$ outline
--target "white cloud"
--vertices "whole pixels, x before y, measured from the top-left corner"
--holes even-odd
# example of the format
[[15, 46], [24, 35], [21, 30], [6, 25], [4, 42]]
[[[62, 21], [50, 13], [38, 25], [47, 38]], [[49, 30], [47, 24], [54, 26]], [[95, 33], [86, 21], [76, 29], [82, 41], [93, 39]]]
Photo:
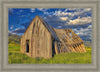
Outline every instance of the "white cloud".
[[8, 31], [8, 34], [12, 34], [16, 35], [18, 33], [11, 32], [13, 31]]
[[[67, 15], [72, 16], [79, 15], [85, 12], [88, 12], [92, 10], [91, 8], [87, 8], [83, 9], [79, 8], [66, 8], [65, 11], [58, 10], [60, 11], [55, 11], [54, 15], [58, 16], [62, 16]], [[73, 11], [71, 10], [75, 10], [75, 12], [67, 12], [68, 10]]]
[[60, 17], [60, 19], [64, 21], [68, 20], [68, 17]]
[[84, 36], [91, 37], [92, 35], [92, 25], [90, 25], [86, 28], [82, 28], [78, 29], [76, 28], [72, 30], [79, 36]]
[[92, 25], [90, 25], [89, 24], [88, 29], [92, 29]]
[[68, 9], [65, 9], [66, 12]]
[[44, 11], [44, 14], [49, 15], [51, 15], [55, 12], [50, 12]]
[[[63, 22], [63, 24], [68, 25], [66, 24], [73, 25], [80, 25], [87, 24], [92, 22], [92, 20], [91, 16], [87, 16], [89, 12], [90, 15], [91, 13], [91, 8], [83, 8], [85, 9], [77, 8], [66, 8], [65, 11], [59, 10], [57, 12], [57, 10], [53, 13], [54, 12], [50, 12], [44, 11], [46, 9], [44, 8], [39, 8], [37, 9], [42, 10], [45, 12], [43, 13], [49, 15], [56, 16], [57, 20], [58, 18], [60, 22]], [[69, 10], [74, 10], [74, 12], [66, 12]], [[82, 14], [84, 13], [87, 15]], [[51, 16], [50, 18], [52, 18]], [[46, 17], [45, 19], [47, 19]], [[77, 19], [77, 17], [78, 17], [78, 18]], [[51, 19], [51, 21], [52, 21], [52, 20]], [[65, 22], [65, 23], [64, 24], [64, 22]]]
[[61, 28], [63, 26], [57, 26], [57, 28]]
[[14, 27], [13, 24], [10, 28], [11, 29], [15, 28]]
[[31, 8], [30, 10], [31, 12], [35, 12], [35, 8]]
[[43, 13], [49, 15], [49, 12], [45, 12]]
[[73, 25], [78, 25], [87, 24], [92, 22], [92, 18], [90, 17], [81, 17], [83, 18], [79, 18], [72, 20], [70, 20], [68, 24]]
[[41, 11], [45, 11], [49, 9], [47, 8], [36, 8]]
[[24, 33], [26, 29], [24, 27], [22, 28], [16, 28], [16, 29], [12, 31], [8, 31], [9, 34], [15, 34]]
[[75, 15], [79, 15], [83, 13], [88, 12], [92, 10], [91, 8], [86, 8], [82, 10], [80, 10], [80, 9], [72, 14], [74, 16]]
[[54, 15], [59, 16], [71, 15], [73, 13], [61, 11], [59, 10], [60, 11], [55, 11]]

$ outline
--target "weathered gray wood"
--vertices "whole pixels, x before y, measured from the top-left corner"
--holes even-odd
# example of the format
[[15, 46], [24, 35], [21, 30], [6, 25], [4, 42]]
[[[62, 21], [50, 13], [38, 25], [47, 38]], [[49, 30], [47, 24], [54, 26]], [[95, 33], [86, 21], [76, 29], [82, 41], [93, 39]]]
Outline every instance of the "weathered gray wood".
[[[52, 57], [51, 50], [52, 48], [51, 45], [52, 47], [51, 43], [52, 45], [51, 40], [51, 34], [50, 33], [41, 21], [39, 17], [37, 16], [36, 16], [31, 23], [25, 32], [21, 39], [21, 52], [27, 54], [29, 56], [34, 57], [32, 58], [38, 57], [51, 58]], [[26, 40], [29, 40], [30, 41], [29, 48], [29, 53], [26, 52]]]
[[[26, 30], [21, 39], [21, 47], [20, 51], [23, 53], [27, 54], [29, 56], [34, 58], [38, 57], [51, 58], [53, 53], [57, 54], [59, 53], [74, 52], [78, 52], [82, 53], [86, 52], [85, 47], [82, 40], [81, 41], [80, 37], [75, 34], [72, 30], [73, 29], [57, 29], [51, 28], [53, 32], [54, 31], [54, 33], [52, 32], [49, 30], [45, 22], [38, 16], [36, 16], [32, 21], [28, 28]], [[29, 52], [26, 52], [27, 47], [26, 45], [26, 41], [29, 40]], [[53, 50], [52, 46], [53, 48], [53, 41], [55, 41], [54, 48]], [[54, 34], [55, 32], [55, 35], [58, 37], [54, 37], [53, 33]], [[71, 35], [71, 37], [69, 33], [73, 33]], [[58, 44], [60, 48], [58, 48], [57, 44]], [[58, 39], [55, 38], [59, 37], [58, 38]]]
[[[63, 43], [67, 50], [68, 49], [67, 53], [68, 52], [69, 52], [70, 49], [70, 52], [80, 52], [81, 53], [86, 52], [83, 42], [80, 38], [80, 37], [75, 34], [72, 30], [73, 29], [54, 29], [57, 35], [60, 39], [62, 43]], [[73, 34], [72, 35], [71, 37], [69, 33]], [[64, 35], [64, 36], [63, 40], [62, 37]], [[59, 35], [60, 35], [60, 36], [59, 37]], [[68, 46], [65, 46], [66, 45]], [[62, 35], [62, 36], [61, 36], [61, 35]]]

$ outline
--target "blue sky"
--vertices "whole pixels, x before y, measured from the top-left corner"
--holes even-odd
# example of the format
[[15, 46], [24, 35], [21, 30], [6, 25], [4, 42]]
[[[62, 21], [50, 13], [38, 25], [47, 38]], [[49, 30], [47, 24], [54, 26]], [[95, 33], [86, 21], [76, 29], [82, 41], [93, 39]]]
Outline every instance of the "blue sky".
[[24, 33], [26, 29], [29, 25], [33, 18], [37, 15], [44, 19], [47, 23], [51, 25], [52, 27], [60, 29], [66, 28], [70, 28], [79, 36], [84, 40], [91, 40], [92, 36], [92, 12], [91, 8], [9, 8], [8, 11], [9, 12], [8, 15], [9, 19], [8, 22], [9, 27], [8, 25], [8, 33], [11, 34], [23, 35], [23, 33]]

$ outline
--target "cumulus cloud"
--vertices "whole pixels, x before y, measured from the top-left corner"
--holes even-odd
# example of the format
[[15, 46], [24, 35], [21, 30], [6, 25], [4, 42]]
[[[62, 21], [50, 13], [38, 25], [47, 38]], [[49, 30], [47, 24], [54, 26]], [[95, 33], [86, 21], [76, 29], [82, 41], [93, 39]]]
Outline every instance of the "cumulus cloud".
[[84, 9], [80, 10], [82, 9], [78, 9], [78, 11], [74, 12], [73, 15], [79, 15], [84, 13], [89, 12], [93, 9], [90, 8], [86, 8]]
[[74, 28], [73, 31], [84, 40], [91, 40], [92, 36], [92, 25], [88, 25], [88, 27], [87, 28], [83, 28], [77, 29], [79, 28]]
[[73, 29], [74, 32], [84, 40], [91, 40], [92, 36], [92, 16], [91, 18], [92, 13], [91, 8], [82, 9], [78, 8], [67, 8], [69, 9], [65, 9], [65, 11], [60, 11], [62, 10], [55, 11], [54, 13], [50, 13], [54, 15], [52, 15], [51, 16], [49, 12], [46, 12], [44, 13], [49, 15], [47, 16], [45, 16], [44, 19], [46, 22], [50, 24], [54, 27], [59, 29], [64, 28], [69, 28]]
[[90, 17], [81, 17], [83, 18], [79, 18], [72, 20], [70, 20], [68, 24], [72, 25], [76, 25], [87, 24], [92, 22], [92, 18]]
[[[18, 28], [12, 31], [9, 31], [9, 33], [14, 34], [24, 33], [25, 30], [29, 25], [32, 20], [30, 19], [34, 17], [30, 15], [32, 14], [36, 14], [32, 12], [37, 12], [42, 11], [40, 17], [41, 15], [43, 19], [49, 24], [53, 27], [56, 28], [60, 29], [63, 28], [69, 28], [73, 29], [74, 32], [82, 38], [84, 38], [91, 39], [92, 27], [92, 9], [90, 8], [72, 8], [56, 9], [55, 10], [51, 9], [49, 11], [49, 8], [30, 8], [29, 14], [29, 16], [27, 12], [27, 15], [25, 14], [26, 15], [22, 14], [20, 16], [20, 13], [22, 13], [22, 10], [18, 11], [16, 14], [18, 15], [17, 13], [19, 13], [19, 14], [19, 18], [23, 18], [19, 20], [21, 21], [20, 24], [22, 26], [26, 28]], [[9, 8], [9, 14], [12, 15], [14, 14], [12, 7], [10, 10]], [[8, 28], [10, 28], [10, 30], [14, 29], [14, 27], [12, 26]], [[24, 20], [25, 19], [27, 20]]]
[[60, 26], [62, 25], [62, 29], [64, 27], [65, 28], [69, 28], [67, 27], [71, 28], [75, 28], [77, 25], [77, 27], [81, 27], [85, 28], [90, 24], [92, 23], [92, 17], [88, 16], [89, 17], [81, 17], [83, 18], [78, 17], [78, 18], [72, 20], [68, 18], [70, 17], [64, 16], [59, 16], [51, 15], [47, 15], [49, 16], [44, 16], [43, 19], [54, 27], [61, 25]]
[[17, 35], [17, 33], [13, 33], [12, 31], [8, 31], [8, 34], [12, 34]]
[[77, 8], [66, 8], [63, 12], [62, 10], [54, 11], [56, 12], [52, 15], [59, 16], [65, 16], [69, 18], [70, 19], [75, 19], [79, 17], [82, 18], [83, 17], [87, 17], [92, 15], [92, 9], [90, 8], [83, 8], [85, 9]]
[[[58, 26], [61, 22], [63, 22], [63, 25], [83, 25], [83, 24], [90, 24], [92, 22], [92, 19], [91, 16], [88, 16], [88, 15], [91, 15], [91, 8], [81, 9], [80, 8], [66, 8], [65, 11], [61, 11], [61, 10], [56, 11], [54, 13], [53, 12], [50, 13], [50, 12], [44, 12], [44, 14], [49, 14], [50, 15], [50, 14], [53, 14], [53, 15], [51, 15], [51, 18], [50, 17], [49, 18], [46, 18], [46, 17], [44, 19], [46, 19], [46, 21], [49, 21], [50, 22], [49, 19], [51, 20], [51, 22], [53, 22], [53, 24], [57, 23]], [[69, 10], [74, 12], [68, 12]], [[58, 23], [57, 22], [54, 22], [54, 20], [59, 22]], [[54, 16], [56, 16], [55, 18]], [[52, 20], [51, 18], [53, 18]], [[74, 10], [74, 11], [73, 11]], [[54, 17], [54, 18], [53, 17]], [[53, 21], [52, 21], [53, 20]]]
[[11, 32], [18, 33], [24, 33], [26, 29], [24, 28], [17, 28], [13, 31]]
[[82, 18], [82, 17], [86, 17], [90, 16], [91, 18], [92, 14], [92, 9], [91, 8], [88, 8], [84, 9], [79, 9], [77, 12], [77, 10], [74, 12], [72, 14], [69, 18], [71, 19], [75, 19], [79, 17]]
[[67, 21], [68, 19], [68, 17], [61, 17], [59, 18], [63, 21]]
[[73, 14], [69, 12], [65, 12], [60, 10], [59, 11], [55, 11], [54, 15], [59, 16], [63, 16], [69, 15]]
[[9, 34], [17, 34], [24, 33], [26, 29], [24, 28], [16, 28], [16, 29], [12, 31], [8, 31]]

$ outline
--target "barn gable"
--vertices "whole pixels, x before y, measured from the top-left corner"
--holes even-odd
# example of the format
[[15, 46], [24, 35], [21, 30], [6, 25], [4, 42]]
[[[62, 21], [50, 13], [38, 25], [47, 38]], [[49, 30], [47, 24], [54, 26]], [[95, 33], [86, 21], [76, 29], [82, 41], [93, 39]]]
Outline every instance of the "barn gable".
[[[52, 38], [56, 39], [57, 38], [56, 35], [49, 25], [44, 22], [46, 21], [42, 21], [44, 20], [38, 16], [36, 16], [32, 21], [31, 23], [26, 30], [21, 39], [21, 52], [25, 53], [30, 56], [33, 57], [52, 57], [51, 51], [52, 49], [52, 40], [51, 42]], [[27, 41], [29, 45], [28, 44], [29, 53], [27, 53], [27, 49], [26, 48], [27, 48], [26, 44], [27, 46]], [[30, 50], [29, 48], [31, 48]]]
[[52, 36], [55, 40], [59, 40], [59, 39], [54, 30], [48, 23], [44, 21], [41, 17], [37, 16], [44, 25], [48, 30]]
[[[59, 39], [55, 33], [55, 32], [51, 26], [40, 17], [38, 15], [36, 16], [35, 17], [32, 21], [31, 23], [26, 30], [24, 34], [26, 34], [27, 30], [32, 27], [34, 27], [33, 24], [34, 26], [34, 22], [39, 21], [43, 24], [50, 33], [54, 39], [59, 40]], [[37, 24], [38, 24], [38, 23], [37, 22]], [[23, 36], [24, 36], [24, 35], [23, 34]]]

